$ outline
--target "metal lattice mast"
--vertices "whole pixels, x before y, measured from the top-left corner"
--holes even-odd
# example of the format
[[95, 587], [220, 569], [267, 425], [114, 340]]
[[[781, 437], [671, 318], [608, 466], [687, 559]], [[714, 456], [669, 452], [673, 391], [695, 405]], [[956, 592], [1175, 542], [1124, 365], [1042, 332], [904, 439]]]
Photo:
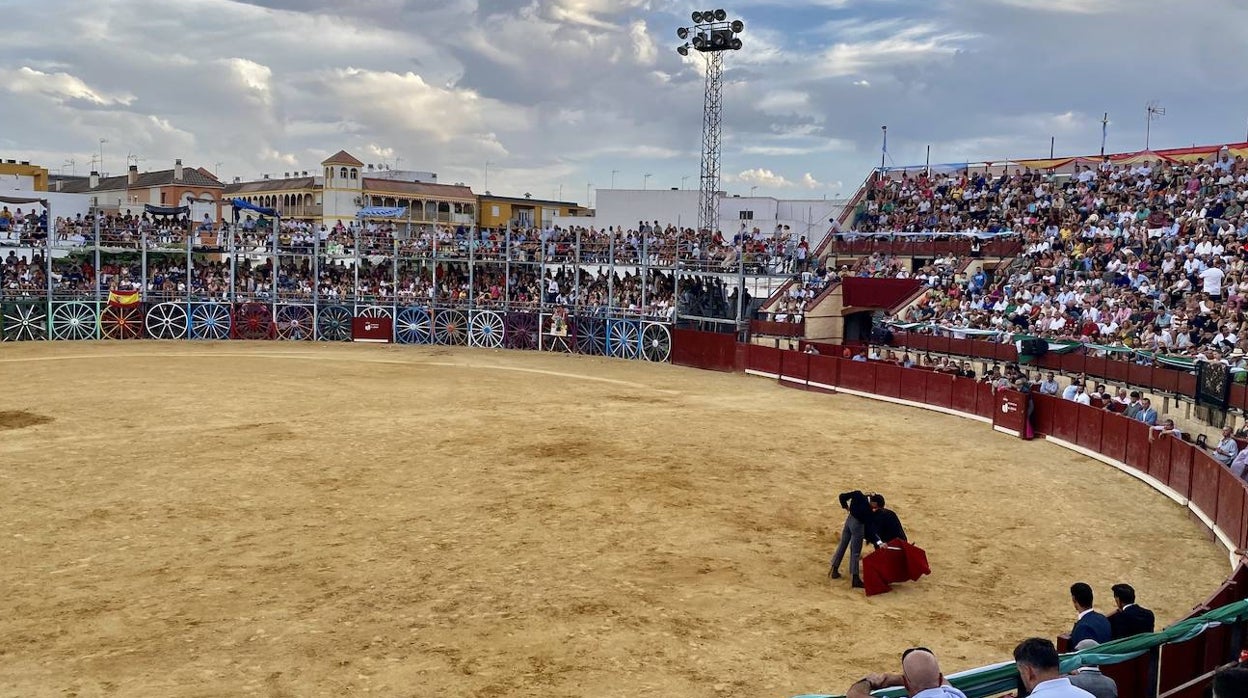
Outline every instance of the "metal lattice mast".
[[698, 226], [700, 234], [712, 236], [719, 226], [720, 161], [722, 125], [722, 89], [723, 55], [721, 51], [704, 53], [706, 64], [702, 134], [701, 168], [698, 210]]

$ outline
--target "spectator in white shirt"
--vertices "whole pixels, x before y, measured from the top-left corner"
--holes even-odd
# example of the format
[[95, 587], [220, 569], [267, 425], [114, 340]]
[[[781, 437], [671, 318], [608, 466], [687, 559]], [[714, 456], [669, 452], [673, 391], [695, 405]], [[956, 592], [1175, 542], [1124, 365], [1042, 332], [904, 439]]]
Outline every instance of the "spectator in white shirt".
[[1014, 651], [1014, 657], [1021, 680], [1029, 695], [1039, 698], [1093, 698], [1090, 693], [1073, 685], [1068, 677], [1062, 675], [1060, 671], [1060, 659], [1056, 649], [1052, 642], [1043, 638], [1030, 638], [1019, 644]]
[[1239, 447], [1237, 442], [1233, 436], [1233, 430], [1228, 426], [1222, 428], [1222, 438], [1212, 455], [1214, 459], [1229, 467], [1239, 453]]

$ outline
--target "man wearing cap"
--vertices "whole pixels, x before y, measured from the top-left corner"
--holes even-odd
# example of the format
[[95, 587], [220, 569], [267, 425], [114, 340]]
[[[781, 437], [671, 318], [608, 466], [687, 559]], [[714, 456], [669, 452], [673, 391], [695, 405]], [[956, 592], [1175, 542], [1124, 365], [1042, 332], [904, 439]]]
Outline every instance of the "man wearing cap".
[[869, 698], [873, 691], [889, 687], [904, 687], [906, 694], [912, 698], [966, 698], [965, 694], [948, 683], [945, 679], [934, 654], [926, 648], [912, 648], [902, 654], [902, 670], [901, 674], [887, 673], [877, 673], [869, 674], [853, 684], [846, 693], [846, 698]]
[[[1116, 682], [1111, 678], [1103, 674], [1097, 665], [1087, 665], [1076, 669], [1069, 678], [1071, 685], [1084, 690], [1091, 694], [1096, 698], [1118, 698], [1118, 692]], [[1100, 643], [1092, 639], [1084, 639], [1076, 645], [1075, 650], [1080, 652], [1098, 647]]]

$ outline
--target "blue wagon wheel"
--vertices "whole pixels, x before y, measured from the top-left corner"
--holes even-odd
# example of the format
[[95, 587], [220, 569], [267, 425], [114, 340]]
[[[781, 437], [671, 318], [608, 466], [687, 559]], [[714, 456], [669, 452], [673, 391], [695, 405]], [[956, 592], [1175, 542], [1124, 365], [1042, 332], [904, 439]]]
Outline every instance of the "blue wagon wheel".
[[29, 341], [46, 339], [48, 335], [46, 305], [42, 303], [26, 303], [16, 302], [4, 304], [3, 309], [3, 321], [2, 325], [4, 341]]
[[396, 321], [396, 338], [399, 343], [406, 344], [428, 344], [433, 342], [432, 321], [428, 312], [423, 308], [411, 306], [400, 309]]
[[487, 348], [502, 348], [505, 331], [505, 324], [501, 314], [493, 311], [476, 311], [471, 314], [469, 338], [472, 346]]
[[463, 345], [467, 343], [468, 335], [468, 322], [463, 311], [450, 309], [452, 310], [435, 310], [434, 315], [434, 336], [437, 343], [444, 345]]
[[353, 315], [351, 310], [342, 306], [330, 306], [319, 310], [316, 323], [318, 339], [325, 341], [350, 341], [352, 334], [352, 321]]
[[83, 302], [54, 303], [51, 320], [52, 338], [59, 340], [82, 340], [95, 338], [98, 320], [95, 305]]
[[670, 358], [672, 341], [670, 329], [667, 325], [660, 323], [648, 322], [643, 324], [641, 348], [642, 356], [645, 360], [653, 362], [667, 362]]
[[276, 317], [276, 332], [278, 339], [287, 340], [311, 340], [315, 333], [312, 308], [309, 306], [297, 305], [278, 306]]
[[189, 324], [189, 318], [186, 306], [180, 303], [167, 302], [152, 305], [148, 310], [145, 317], [145, 324], [148, 337], [155, 339], [184, 339], [187, 335]]
[[508, 313], [505, 319], [506, 326], [504, 336], [504, 343], [507, 348], [514, 349], [538, 349], [538, 336], [540, 328], [540, 318], [536, 313], [518, 312]]
[[190, 314], [191, 336], [196, 339], [215, 340], [222, 340], [227, 339], [231, 336], [232, 326], [232, 313], [229, 305], [222, 303], [203, 303], [193, 306]]
[[607, 343], [607, 330], [605, 321], [600, 318], [589, 316], [581, 316], [576, 319], [575, 330], [576, 348], [578, 353], [594, 355], [605, 355]]
[[608, 323], [608, 347], [610, 355], [615, 357], [633, 359], [637, 358], [640, 351], [640, 327], [638, 322], [630, 320], [613, 320]]

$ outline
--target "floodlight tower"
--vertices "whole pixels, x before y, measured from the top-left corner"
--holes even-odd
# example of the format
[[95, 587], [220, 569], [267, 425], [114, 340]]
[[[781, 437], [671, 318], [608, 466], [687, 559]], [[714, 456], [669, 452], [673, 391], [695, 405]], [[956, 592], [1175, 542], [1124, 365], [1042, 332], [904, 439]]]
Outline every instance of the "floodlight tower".
[[702, 143], [698, 214], [699, 235], [710, 237], [719, 226], [720, 153], [721, 149], [723, 51], [742, 49], [742, 42], [738, 35], [744, 31], [744, 23], [740, 20], [729, 21], [727, 12], [722, 9], [696, 11], [691, 14], [692, 26], [677, 28], [677, 38], [688, 41], [676, 49], [681, 56], [688, 56], [690, 48], [703, 54], [706, 61], [702, 134]]

